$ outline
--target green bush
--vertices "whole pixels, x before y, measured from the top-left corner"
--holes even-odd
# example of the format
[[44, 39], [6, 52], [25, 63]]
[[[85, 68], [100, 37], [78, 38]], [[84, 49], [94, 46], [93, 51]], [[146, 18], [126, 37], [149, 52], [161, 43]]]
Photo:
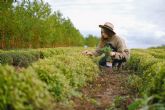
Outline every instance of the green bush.
[[144, 75], [145, 77], [145, 81], [147, 82], [146, 87], [147, 89], [148, 87], [148, 92], [147, 90], [148, 95], [158, 95], [164, 100], [162, 100], [165, 104], [165, 62], [161, 62], [157, 63], [151, 66], [151, 68], [146, 71]]
[[77, 52], [77, 53], [81, 51], [83, 49], [79, 48], [46, 48], [42, 49], [29, 49], [15, 50], [1, 51], [0, 54], [0, 63], [4, 65], [5, 64], [7, 64], [15, 66], [23, 67], [27, 67], [32, 63], [40, 59], [51, 57], [55, 55], [70, 55]]
[[39, 50], [42, 54], [42, 56], [47, 57], [45, 58], [50, 57], [54, 55], [60, 55], [65, 53], [65, 50], [66, 52], [68, 48], [65, 49], [61, 48], [47, 48], [43, 49], [38, 49], [38, 52]]
[[[134, 83], [139, 81], [140, 86], [137, 86], [137, 88], [142, 96], [141, 102], [135, 102], [134, 104], [138, 103], [139, 105], [138, 107], [144, 108], [145, 107], [151, 108], [151, 107], [156, 109], [153, 110], [159, 110], [156, 108], [160, 108], [164, 107], [165, 110], [165, 69], [164, 64], [165, 66], [165, 61], [160, 55], [160, 59], [157, 55], [155, 59], [156, 52], [155, 54], [153, 53], [157, 51], [154, 48], [153, 51], [148, 49], [149, 50], [134, 50], [130, 59], [128, 63], [129, 68], [135, 71], [136, 71], [138, 79], [139, 80], [137, 80], [133, 78], [132, 81], [130, 81], [131, 84], [129, 85], [133, 85], [137, 83]], [[145, 100], [147, 100], [147, 103], [144, 104]], [[152, 98], [151, 100], [150, 98], [151, 96]], [[161, 53], [160, 51], [159, 53]], [[149, 102], [148, 100], [149, 99]]]
[[44, 83], [39, 80], [37, 76], [31, 68], [30, 68], [27, 70], [22, 70], [21, 72], [17, 73], [17, 71], [15, 71], [13, 67], [9, 66], [5, 65], [7, 66], [0, 66], [0, 110], [45, 110], [49, 108], [49, 110], [53, 109], [54, 103], [53, 105], [53, 100], [50, 94], [47, 90], [48, 90], [47, 87]]
[[[85, 85], [88, 81], [92, 81], [97, 76], [99, 72], [96, 63], [93, 63], [94, 59], [81, 55], [82, 49], [78, 48], [57, 48], [55, 49], [48, 49], [26, 50], [16, 51], [12, 50], [1, 53], [0, 54], [4, 54], [5, 57], [10, 56], [8, 59], [11, 58], [11, 63], [9, 64], [16, 66], [25, 67], [30, 66], [27, 68], [20, 68], [15, 71], [14, 67], [8, 66], [10, 60], [3, 60], [7, 62], [0, 66], [0, 110], [7, 110], [11, 109], [16, 110], [43, 110], [47, 109], [51, 110], [55, 106], [53, 103], [61, 102], [64, 104], [68, 102], [72, 96], [80, 96], [79, 88]], [[4, 55], [0, 55], [0, 57]]]
[[39, 76], [42, 81], [46, 82], [49, 88], [49, 91], [54, 95], [55, 99], [59, 101], [61, 100], [65, 100], [71, 96], [75, 95], [77, 89], [81, 87], [88, 81], [90, 81], [97, 76], [98, 72], [98, 68], [96, 64], [94, 64], [92, 60], [89, 58], [82, 56], [78, 54], [74, 55], [74, 53], [72, 56], [60, 55], [58, 55], [41, 60], [37, 62], [32, 65], [33, 69], [37, 72]]
[[3, 64], [7, 64], [12, 65], [13, 63], [13, 59], [11, 55], [6, 53], [0, 53], [0, 63]]
[[158, 62], [160, 62], [160, 60], [158, 59], [146, 52], [143, 52], [139, 51], [141, 52], [136, 51], [132, 51], [131, 57], [130, 58], [128, 62], [128, 65], [129, 69], [139, 72], [141, 74], [143, 74], [143, 71], [147, 70], [149, 67]]
[[37, 61], [40, 57], [41, 59], [41, 53], [39, 51], [33, 52], [29, 51], [31, 52], [23, 52], [25, 51], [20, 52], [14, 51], [16, 52], [9, 52], [11, 51], [8, 52], [0, 53], [0, 63], [3, 64], [7, 64], [15, 66], [24, 67], [28, 67], [29, 65], [30, 64], [35, 61]]

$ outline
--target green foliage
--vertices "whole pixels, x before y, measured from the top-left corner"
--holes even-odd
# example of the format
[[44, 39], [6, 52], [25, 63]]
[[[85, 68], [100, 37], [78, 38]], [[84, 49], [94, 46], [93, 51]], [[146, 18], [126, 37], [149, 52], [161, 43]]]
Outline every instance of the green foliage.
[[[49, 48], [41, 49], [32, 50], [34, 49], [17, 51], [16, 50], [4, 51], [0, 50], [0, 59], [3, 64], [13, 64], [26, 66], [31, 62], [35, 62], [27, 68], [20, 71], [16, 71], [13, 67], [2, 65], [0, 67], [0, 109], [28, 109], [33, 110], [44, 109], [48, 107], [51, 109], [51, 104], [53, 99], [59, 102], [67, 101], [73, 96], [79, 96], [78, 89], [87, 83], [85, 82], [91, 81], [97, 76], [98, 70], [97, 65], [93, 62], [96, 62], [96, 59], [92, 59], [81, 55], [82, 48], [57, 48], [53, 49]], [[132, 70], [136, 71], [136, 74], [131, 75], [128, 79], [129, 88], [133, 88], [134, 92], [139, 92], [139, 95], [141, 95], [141, 98], [132, 103], [128, 108], [129, 110], [144, 109], [163, 110], [165, 103], [165, 79], [165, 61], [161, 56], [164, 52], [163, 49], [135, 49], [137, 50], [132, 50], [131, 57], [128, 63], [128, 68]], [[116, 107], [126, 99], [123, 97], [117, 97], [112, 108], [112, 109]], [[160, 53], [160, 58], [157, 57], [155, 53]], [[45, 93], [44, 98], [39, 96]], [[110, 50], [105, 49], [105, 52], [110, 51]], [[42, 57], [43, 59], [37, 60]]]
[[102, 53], [109, 54], [109, 52], [113, 51], [112, 50], [109, 44], [106, 44], [101, 50]]
[[143, 83], [142, 78], [137, 75], [133, 74], [132, 76], [131, 74], [128, 78], [127, 82], [126, 82], [128, 86], [128, 89], [132, 88], [131, 89], [131, 91], [136, 93], [142, 91], [140, 89], [143, 85]]
[[136, 110], [134, 109], [141, 107], [139, 108], [150, 109], [157, 110], [165, 108], [165, 85], [165, 61], [163, 57], [164, 51], [163, 49], [144, 49], [142, 50], [138, 49], [136, 50], [132, 50], [132, 54], [130, 59], [128, 63], [128, 67], [133, 70], [136, 71], [137, 74], [134, 76], [136, 77], [130, 78], [133, 79], [129, 81], [131, 86], [130, 87], [134, 89], [136, 88], [138, 90], [142, 97], [139, 103], [139, 100], [130, 105], [130, 110]]
[[2, 51], [1, 49], [0, 56], [0, 63], [4, 65], [5, 64], [16, 66], [23, 67], [27, 67], [32, 63], [40, 59], [51, 57], [55, 55], [60, 55], [67, 54], [69, 55], [73, 53], [78, 52], [80, 53], [81, 49], [79, 48], [53, 48], [55, 49], [51, 48], [45, 48], [43, 49], [28, 49], [16, 50]]
[[135, 110], [139, 109], [144, 110], [164, 110], [165, 108], [164, 104], [162, 103], [163, 104], [159, 103], [153, 103], [155, 104], [152, 103], [153, 101], [156, 97], [152, 96], [148, 97], [149, 96], [145, 96], [142, 98], [140, 98], [136, 100], [131, 104], [128, 106], [128, 110]]
[[16, 50], [5, 51], [1, 51], [1, 54], [11, 55], [12, 52], [15, 56], [20, 57], [23, 62], [22, 57], [26, 63], [24, 58], [28, 58], [29, 53], [32, 53], [29, 55], [34, 57], [41, 53], [43, 54], [44, 58], [37, 61], [27, 68], [19, 68], [18, 70], [10, 66], [4, 65], [0, 65], [0, 110], [7, 110], [11, 109], [16, 110], [44, 110], [49, 108], [49, 110], [54, 109], [57, 103], [57, 102], [64, 103], [68, 103], [72, 96], [80, 96], [79, 88], [83, 86], [88, 82], [93, 80], [98, 74], [98, 68], [91, 58], [81, 55], [82, 48], [58, 48], [54, 49], [46, 48], [48, 49], [26, 50], [21, 50], [16, 52]]
[[11, 55], [10, 54], [2, 53], [0, 55], [0, 63], [3, 64], [11, 64], [9, 65], [13, 64], [13, 59]]
[[96, 47], [99, 41], [99, 38], [95, 36], [91, 35], [88, 35], [85, 39], [85, 44], [90, 47]]
[[[160, 62], [158, 63], [157, 63], [151, 66], [151, 68], [149, 70], [145, 71], [144, 76], [145, 76], [144, 79], [145, 80], [151, 83], [148, 85], [149, 90], [147, 91], [149, 95], [154, 95], [152, 94], [157, 95], [158, 95], [162, 97], [165, 97], [165, 66], [164, 68], [165, 62]], [[163, 102], [165, 102], [165, 99], [163, 99]], [[146, 78], [149, 77], [151, 78]]]
[[137, 110], [137, 107], [138, 109], [141, 104], [142, 106], [141, 101], [141, 100], [138, 100], [134, 102], [128, 106], [128, 110]]
[[34, 51], [27, 52], [27, 51], [22, 52], [16, 51], [8, 51], [10, 52], [6, 52], [0, 53], [0, 63], [3, 64], [7, 64], [15, 66], [24, 67], [28, 67], [32, 62], [36, 61], [40, 58], [40, 54], [42, 54], [38, 51], [34, 52]]
[[101, 51], [100, 49], [101, 53], [104, 53], [106, 57], [106, 61], [111, 61], [112, 60], [110, 54], [110, 53], [112, 50], [109, 44], [106, 44], [102, 49], [101, 47]]
[[69, 51], [72, 49], [66, 48], [67, 49], [61, 48], [53, 48], [55, 49], [50, 48], [46, 48], [44, 49], [37, 49], [40, 53], [41, 55], [42, 53], [42, 56], [47, 58], [48, 57], [52, 57], [53, 55], [57, 55], [66, 54], [68, 50]]
[[30, 68], [27, 70], [22, 70], [22, 71], [18, 73], [13, 67], [7, 66], [1, 66], [0, 64], [0, 110], [38, 110], [45, 109], [49, 108], [50, 110], [53, 109], [53, 100], [50, 93], [47, 90], [47, 88], [45, 84], [39, 80], [37, 76], [31, 68]]
[[132, 51], [131, 57], [129, 61], [128, 60], [129, 67], [132, 71], [133, 70], [140, 72], [138, 73], [141, 73], [146, 70], [152, 65], [160, 61], [161, 60], [157, 59], [153, 56], [148, 53], [146, 52], [148, 51], [138, 51], [140, 52], [136, 51]]
[[161, 59], [165, 59], [165, 49], [163, 48], [161, 49], [148, 49], [148, 53], [149, 53], [156, 58]]
[[102, 54], [103, 53], [107, 53], [111, 51], [111, 48], [107, 47], [105, 47], [101, 49]]
[[6, 2], [0, 2], [0, 32], [0, 48], [34, 48], [45, 47], [66, 46], [80, 46], [84, 45], [84, 39], [80, 32], [74, 26], [69, 18], [64, 18], [60, 12], [59, 11], [55, 12], [52, 12], [50, 5], [42, 0], [25, 0], [19, 1], [7, 0], [3, 0]]
[[127, 110], [128, 109], [127, 106], [128, 105], [130, 100], [129, 96], [116, 96], [114, 99], [114, 100], [110, 107], [107, 109], [105, 110]]
[[83, 56], [77, 54], [75, 55], [70, 56], [62, 55], [57, 55], [52, 57], [46, 58], [48, 59], [41, 60], [33, 64], [33, 68], [37, 73], [42, 81], [46, 82], [49, 88], [49, 90], [54, 96], [57, 101], [64, 100], [65, 100], [69, 97], [75, 95], [76, 90], [84, 85], [87, 81], [91, 81], [93, 78], [97, 76], [98, 70], [96, 65], [94, 65], [92, 60]]

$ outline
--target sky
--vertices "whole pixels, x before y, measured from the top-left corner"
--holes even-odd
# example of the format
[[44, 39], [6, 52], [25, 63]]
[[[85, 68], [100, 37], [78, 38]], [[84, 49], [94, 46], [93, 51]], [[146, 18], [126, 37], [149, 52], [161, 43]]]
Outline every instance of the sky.
[[153, 46], [157, 46], [165, 44], [165, 0], [44, 0], [44, 1], [49, 3], [50, 4], [53, 11], [57, 11], [58, 10], [62, 13], [64, 17], [69, 18], [70, 18], [75, 27], [85, 36], [89, 34], [95, 35], [99, 37], [100, 37], [100, 28], [97, 26], [106, 22], [111, 22], [114, 26], [114, 31], [120, 36], [124, 39], [129, 49], [130, 48], [147, 48]]

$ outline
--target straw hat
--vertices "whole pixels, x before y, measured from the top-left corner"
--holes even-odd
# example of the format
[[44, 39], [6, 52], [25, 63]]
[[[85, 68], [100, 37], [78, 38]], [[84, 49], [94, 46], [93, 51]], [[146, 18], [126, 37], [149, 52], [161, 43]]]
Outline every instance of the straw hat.
[[106, 28], [113, 32], [114, 33], [115, 33], [114, 30], [114, 25], [112, 23], [108, 22], [107, 22], [103, 25], [99, 25], [100, 28]]

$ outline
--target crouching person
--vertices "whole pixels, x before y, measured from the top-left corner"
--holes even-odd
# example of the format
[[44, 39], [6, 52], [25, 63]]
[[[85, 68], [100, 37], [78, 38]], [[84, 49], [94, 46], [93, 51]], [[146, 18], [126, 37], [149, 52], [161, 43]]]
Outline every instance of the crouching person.
[[85, 55], [94, 56], [99, 56], [103, 54], [104, 54], [104, 57], [101, 58], [99, 62], [99, 66], [102, 67], [107, 67], [120, 69], [124, 63], [128, 60], [130, 56], [130, 52], [126, 45], [124, 40], [117, 35], [114, 31], [114, 27], [112, 23], [107, 22], [103, 25], [99, 25], [99, 26], [101, 29], [101, 38], [98, 46], [95, 51], [88, 51], [88, 50], [81, 52]]

